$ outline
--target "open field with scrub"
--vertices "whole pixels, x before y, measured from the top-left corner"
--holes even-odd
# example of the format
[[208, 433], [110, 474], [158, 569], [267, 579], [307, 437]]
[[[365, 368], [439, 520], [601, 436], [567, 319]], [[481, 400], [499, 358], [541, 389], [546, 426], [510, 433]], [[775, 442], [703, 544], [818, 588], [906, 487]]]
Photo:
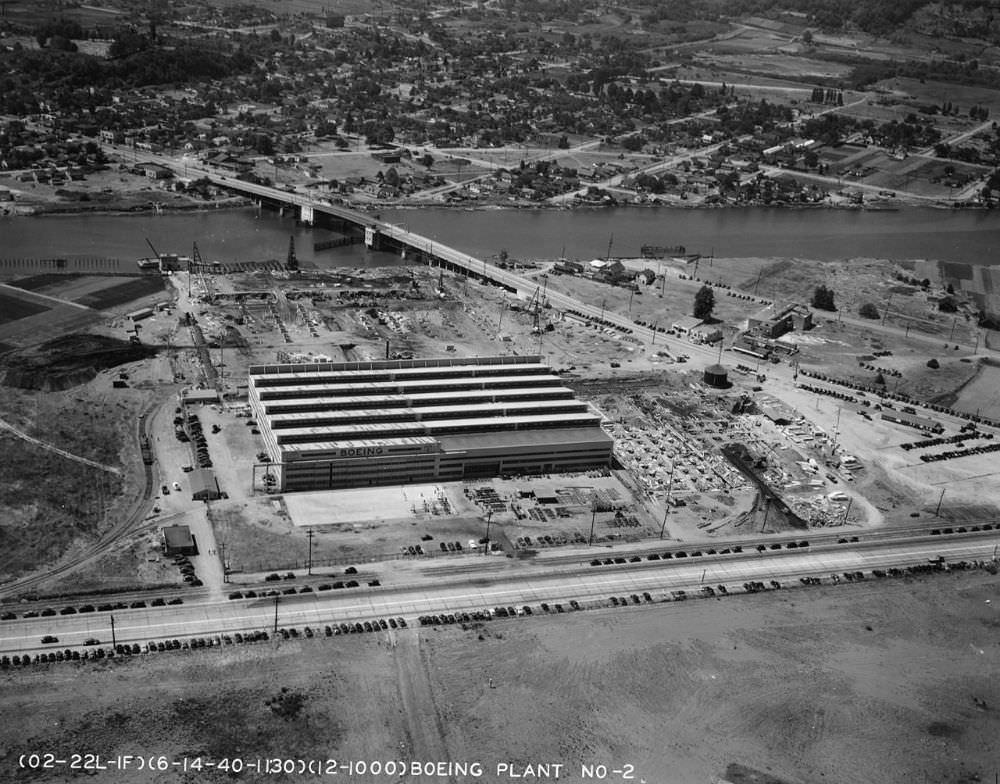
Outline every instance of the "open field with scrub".
[[[7, 671], [0, 681], [0, 702], [22, 718], [0, 728], [0, 767], [13, 771], [22, 752], [51, 752], [61, 758], [83, 750], [109, 758], [119, 754], [163, 755], [168, 759], [303, 759], [437, 761], [483, 766], [482, 781], [499, 781], [498, 764], [561, 763], [561, 782], [582, 782], [581, 765], [631, 766], [636, 781], [751, 781], [788, 784], [931, 781], [961, 784], [989, 779], [999, 754], [1000, 655], [995, 632], [1000, 595], [997, 578], [983, 572], [958, 572], [891, 582], [851, 584], [442, 627], [261, 643], [93, 662], [67, 662]], [[193, 780], [178, 767], [150, 774], [145, 781], [166, 784]], [[243, 769], [241, 782], [284, 782], [297, 777]], [[198, 782], [227, 781], [231, 774], [212, 765], [197, 773]], [[31, 782], [66, 781], [66, 769], [33, 771]], [[344, 780], [365, 784], [373, 777], [343, 773]]]

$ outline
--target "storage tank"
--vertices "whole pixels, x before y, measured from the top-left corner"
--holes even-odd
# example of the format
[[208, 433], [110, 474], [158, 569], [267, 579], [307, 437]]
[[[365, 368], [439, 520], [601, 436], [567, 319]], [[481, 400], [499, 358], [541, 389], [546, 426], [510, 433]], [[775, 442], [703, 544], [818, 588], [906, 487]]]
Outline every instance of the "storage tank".
[[706, 385], [716, 388], [729, 388], [728, 375], [726, 368], [720, 364], [714, 364], [709, 366], [705, 369], [703, 380]]

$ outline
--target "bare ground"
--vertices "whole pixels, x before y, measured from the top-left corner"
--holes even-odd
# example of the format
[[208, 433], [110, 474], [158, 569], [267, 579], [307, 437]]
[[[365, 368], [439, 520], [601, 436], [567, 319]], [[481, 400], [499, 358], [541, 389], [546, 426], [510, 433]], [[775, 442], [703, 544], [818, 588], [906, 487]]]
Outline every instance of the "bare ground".
[[[983, 781], [993, 774], [1000, 749], [1000, 651], [996, 637], [1000, 581], [984, 572], [962, 572], [890, 583], [833, 586], [760, 595], [502, 621], [482, 625], [295, 641], [163, 654], [122, 662], [39, 665], [2, 673], [0, 704], [20, 719], [0, 727], [0, 767], [24, 781], [67, 781], [66, 769], [13, 774], [23, 752], [167, 755], [170, 760], [198, 756], [214, 762], [226, 757], [481, 762], [483, 776], [452, 776], [452, 782], [507, 780], [496, 765], [563, 764], [562, 781], [581, 782], [581, 764], [634, 765], [635, 782], [694, 782], [756, 774], [772, 784], [836, 781], [844, 784]], [[173, 769], [142, 778], [151, 782], [224, 781], [229, 776], [213, 768], [194, 775]], [[301, 777], [243, 771], [240, 781], [301, 781]], [[344, 780], [363, 782], [404, 779], [344, 774]]]

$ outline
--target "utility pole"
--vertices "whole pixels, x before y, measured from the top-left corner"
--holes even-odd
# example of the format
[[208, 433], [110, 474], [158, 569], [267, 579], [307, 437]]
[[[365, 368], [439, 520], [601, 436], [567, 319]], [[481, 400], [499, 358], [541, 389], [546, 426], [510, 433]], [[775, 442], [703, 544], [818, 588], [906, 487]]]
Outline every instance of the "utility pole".
[[847, 506], [844, 513], [842, 524], [846, 524], [851, 506], [853, 502], [853, 497], [849, 497]]
[[591, 501], [592, 511], [592, 519], [589, 538], [588, 542], [588, 546], [591, 546], [593, 541], [597, 507], [596, 496], [592, 495]]
[[939, 516], [940, 510], [945, 492], [946, 488], [942, 488], [942, 490], [936, 507], [935, 514], [936, 517]]
[[274, 596], [274, 624], [273, 626], [274, 632], [276, 635], [278, 628], [278, 610], [279, 596]]
[[893, 295], [890, 295], [886, 303], [883, 313], [881, 322], [880, 326], [884, 326]]
[[667, 494], [665, 502], [665, 507], [663, 521], [661, 526], [660, 539], [663, 540], [669, 508], [675, 469], [675, 465], [672, 463], [671, 471], [669, 476]]
[[223, 582], [226, 583], [228, 582], [228, 570], [225, 558], [225, 542], [221, 542], [219, 545], [220, 557], [223, 573]]
[[492, 519], [493, 510], [491, 507], [488, 513], [486, 532], [486, 540], [484, 550], [484, 555], [489, 555], [490, 549], [490, 537], [489, 535], [491, 519]]
[[312, 555], [314, 532], [314, 528], [309, 528], [307, 532], [308, 544], [308, 551], [307, 574], [312, 576]]
[[113, 615], [110, 616], [111, 633], [112, 639], [112, 646], [114, 647], [116, 646], [116, 642], [115, 623]]

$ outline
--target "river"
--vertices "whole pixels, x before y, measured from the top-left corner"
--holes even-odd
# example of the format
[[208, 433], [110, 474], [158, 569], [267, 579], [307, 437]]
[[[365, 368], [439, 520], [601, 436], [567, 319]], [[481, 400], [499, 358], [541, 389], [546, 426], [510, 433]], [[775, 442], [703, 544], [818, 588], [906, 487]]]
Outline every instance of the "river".
[[505, 249], [514, 257], [590, 259], [607, 255], [610, 242], [612, 256], [638, 256], [642, 245], [685, 246], [689, 252], [736, 258], [777, 256], [825, 260], [864, 257], [958, 261], [976, 264], [1000, 264], [1000, 212], [933, 210], [868, 211], [820, 209], [716, 209], [620, 208], [603, 210], [511, 211], [398, 210], [382, 212], [382, 218], [477, 256], [489, 256]]
[[[630, 208], [567, 210], [463, 210], [432, 208], [381, 211], [382, 218], [473, 255], [489, 257], [504, 250], [516, 258], [578, 258], [584, 260], [607, 255], [610, 242], [613, 256], [638, 256], [642, 245], [685, 246], [689, 252], [728, 257], [791, 257], [826, 260], [859, 257], [944, 260], [977, 264], [1000, 264], [1000, 212], [934, 210], [866, 211], [819, 209], [708, 209]], [[299, 259], [321, 267], [376, 266], [401, 263], [393, 254], [370, 252], [360, 245], [313, 252], [313, 242], [332, 236], [328, 231], [297, 226], [290, 217], [247, 209], [159, 215], [78, 215], [0, 218], [0, 257], [105, 257], [122, 259], [122, 267], [131, 269], [135, 257], [151, 255], [146, 238], [161, 252], [191, 253], [194, 242], [205, 261], [235, 262], [286, 258], [291, 235]]]

